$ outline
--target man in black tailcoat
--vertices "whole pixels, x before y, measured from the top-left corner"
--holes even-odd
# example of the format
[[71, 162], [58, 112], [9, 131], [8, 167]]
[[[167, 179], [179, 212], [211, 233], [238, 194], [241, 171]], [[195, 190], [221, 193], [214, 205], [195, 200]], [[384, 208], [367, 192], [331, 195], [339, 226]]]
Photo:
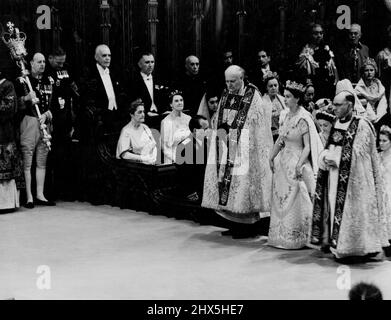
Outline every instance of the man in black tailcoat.
[[127, 121], [125, 109], [126, 96], [123, 92], [119, 79], [109, 68], [111, 64], [111, 53], [110, 48], [106, 45], [102, 44], [97, 46], [95, 52], [95, 56], [96, 64], [90, 69], [90, 74], [82, 87], [81, 120], [82, 170], [81, 182], [84, 186], [83, 190], [84, 196], [83, 198], [95, 204], [110, 203], [110, 179], [108, 176], [108, 169], [103, 167], [102, 160], [99, 153], [100, 143], [105, 142], [109, 139], [118, 140], [119, 133]]
[[142, 100], [144, 104], [145, 116], [145, 124], [154, 129], [159, 130], [161, 121], [168, 112], [168, 88], [160, 84], [156, 79], [154, 75], [155, 61], [153, 54], [149, 52], [142, 52], [139, 56], [138, 64], [139, 72], [134, 75], [130, 90], [131, 92], [131, 100], [134, 101], [138, 99]]

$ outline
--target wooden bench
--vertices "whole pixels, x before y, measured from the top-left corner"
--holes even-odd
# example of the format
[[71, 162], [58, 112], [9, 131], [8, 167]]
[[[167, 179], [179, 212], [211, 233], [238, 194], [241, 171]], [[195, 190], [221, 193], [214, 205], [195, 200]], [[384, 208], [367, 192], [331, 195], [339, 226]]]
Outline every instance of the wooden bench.
[[98, 153], [100, 158], [107, 168], [111, 173], [110, 175], [114, 181], [109, 181], [113, 195], [110, 205], [133, 210], [147, 212], [153, 215], [164, 215], [178, 219], [189, 219], [197, 222], [201, 224], [210, 224], [220, 226], [225, 226], [226, 222], [212, 210], [206, 209], [201, 207], [200, 203], [192, 202], [178, 196], [180, 188], [177, 177], [178, 172], [175, 164], [170, 164], [148, 165], [115, 158], [115, 153], [118, 135], [105, 135], [98, 147]]

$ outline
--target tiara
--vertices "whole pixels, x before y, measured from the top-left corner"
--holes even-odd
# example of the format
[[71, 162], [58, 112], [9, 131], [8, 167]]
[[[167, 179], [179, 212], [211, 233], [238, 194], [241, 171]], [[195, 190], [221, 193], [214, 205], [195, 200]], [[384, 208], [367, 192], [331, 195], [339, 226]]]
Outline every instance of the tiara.
[[376, 71], [377, 69], [377, 65], [376, 61], [372, 58], [369, 57], [365, 59], [363, 65], [364, 68], [366, 65], [370, 65], [374, 67]]
[[266, 72], [263, 76], [263, 80], [265, 80], [269, 78], [274, 78], [279, 79], [279, 77], [277, 73], [275, 72], [273, 72], [269, 70], [269, 71]]
[[317, 120], [325, 120], [330, 122], [333, 123], [336, 118], [334, 115], [326, 111], [318, 111], [320, 112], [316, 113], [316, 116], [315, 116]]
[[286, 83], [286, 89], [291, 89], [296, 90], [302, 92], [306, 91], [305, 90], [305, 87], [301, 84], [294, 81], [292, 81], [288, 80]]
[[171, 98], [176, 95], [181, 95], [182, 97], [183, 93], [182, 92], [178, 90], [173, 90], [175, 91], [171, 91], [169, 94], [169, 98]]
[[144, 105], [144, 103], [141, 98], [137, 98], [137, 99], [131, 102], [131, 106], [137, 106]]
[[385, 125], [383, 125], [382, 127], [381, 125], [380, 132], [386, 132], [390, 134], [391, 134], [391, 128], [389, 126]]

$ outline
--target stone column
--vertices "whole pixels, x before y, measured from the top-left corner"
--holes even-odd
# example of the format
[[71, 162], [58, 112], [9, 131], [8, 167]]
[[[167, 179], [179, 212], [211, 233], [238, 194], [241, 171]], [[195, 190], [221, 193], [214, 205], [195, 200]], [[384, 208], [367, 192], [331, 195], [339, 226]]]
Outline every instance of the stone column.
[[285, 0], [281, 0], [280, 3], [279, 7], [280, 17], [280, 29], [279, 46], [279, 50], [280, 56], [283, 60], [285, 57], [285, 48], [286, 42], [285, 44], [286, 34], [286, 19], [287, 1]]
[[148, 0], [148, 25], [149, 23], [148, 33], [150, 45], [151, 52], [156, 58], [157, 54], [157, 26], [159, 22], [158, 17], [157, 19], [158, 0]]
[[101, 40], [102, 44], [104, 44], [109, 45], [110, 41], [110, 30], [111, 26], [110, 21], [110, 4], [109, 6], [108, 0], [101, 0], [100, 8], [101, 16], [101, 25], [100, 23], [101, 31]]
[[60, 19], [59, 14], [59, 9], [57, 8], [58, 2], [58, 0], [52, 0], [51, 14], [52, 30], [52, 49], [58, 48], [60, 46], [61, 42], [61, 31], [62, 31]]
[[201, 59], [202, 53], [202, 21], [204, 17], [202, 12], [203, 10], [202, 0], [193, 0], [193, 15], [194, 23], [195, 43], [195, 55]]
[[178, 1], [174, 0], [166, 0], [166, 7], [167, 13], [166, 11], [167, 21], [167, 28], [166, 32], [167, 36], [166, 45], [165, 45], [167, 56], [169, 60], [169, 70], [173, 71], [168, 73], [169, 80], [173, 80], [179, 73], [178, 64], [178, 58], [179, 60], [178, 51], [179, 50], [178, 43]]
[[122, 63], [124, 67], [129, 69], [132, 67], [133, 55], [133, 28], [132, 23], [133, 19], [132, 0], [122, 0], [122, 58]]
[[[73, 12], [74, 16], [73, 35], [74, 44], [73, 61], [74, 66], [80, 66], [80, 68], [75, 68], [75, 77], [79, 78], [83, 75], [86, 58], [86, 30], [85, 11], [86, 13], [85, 6], [85, 0], [73, 0]], [[91, 56], [87, 58], [92, 58]]]
[[319, 7], [319, 14], [320, 20], [323, 25], [325, 24], [325, 9], [326, 11], [325, 5], [325, 1], [319, 1], [318, 5]]
[[238, 18], [238, 59], [239, 63], [242, 63], [243, 59], [243, 54], [245, 50], [244, 45], [245, 29], [244, 31], [245, 18], [247, 14], [245, 10], [245, 0], [238, 0], [239, 2], [238, 10], [236, 14]]
[[357, 21], [361, 22], [365, 14], [366, 15], [367, 13], [366, 6], [363, 0], [357, 0]]

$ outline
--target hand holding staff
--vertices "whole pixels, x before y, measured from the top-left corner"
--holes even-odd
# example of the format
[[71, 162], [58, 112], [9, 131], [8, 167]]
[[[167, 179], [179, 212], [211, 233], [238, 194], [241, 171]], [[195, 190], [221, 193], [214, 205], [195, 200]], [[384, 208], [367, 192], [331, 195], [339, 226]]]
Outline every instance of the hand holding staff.
[[25, 62], [24, 58], [27, 54], [25, 47], [25, 41], [27, 38], [26, 33], [20, 32], [18, 28], [14, 28], [14, 24], [8, 21], [7, 26], [10, 32], [6, 33], [3, 33], [1, 38], [6, 45], [10, 50], [10, 54], [12, 58], [16, 63], [21, 70], [21, 75], [20, 79], [27, 85], [28, 92], [27, 99], [31, 101], [35, 108], [37, 115], [40, 120], [40, 127], [43, 133], [43, 140], [50, 151], [51, 145], [50, 141], [51, 137], [49, 133], [47, 132], [45, 123], [46, 119], [46, 115], [43, 119], [40, 112], [38, 104], [39, 100], [36, 96], [30, 81], [28, 77], [29, 72], [25, 66]]

